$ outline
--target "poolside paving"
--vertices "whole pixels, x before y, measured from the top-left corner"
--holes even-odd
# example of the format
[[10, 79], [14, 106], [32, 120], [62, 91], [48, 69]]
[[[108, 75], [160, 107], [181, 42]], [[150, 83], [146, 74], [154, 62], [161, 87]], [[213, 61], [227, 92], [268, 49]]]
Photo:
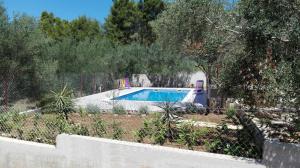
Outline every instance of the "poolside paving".
[[[133, 88], [121, 90], [117, 89], [104, 92], [87, 96], [75, 99], [75, 104], [77, 107], [81, 107], [85, 108], [89, 105], [94, 105], [98, 106], [101, 110], [106, 111], [113, 110], [111, 109], [115, 106], [122, 106], [128, 111], [138, 111], [141, 107], [148, 106], [149, 111], [152, 112], [159, 112], [163, 110], [159, 107], [158, 108], [159, 103], [155, 102], [143, 101], [121, 100], [114, 100], [112, 99], [121, 96], [141, 90], [146, 89], [154, 89], [154, 88], [138, 87], [133, 87]], [[195, 97], [191, 91], [184, 100], [186, 102], [193, 102], [193, 101]], [[155, 88], [156, 89], [179, 89], [177, 88]], [[186, 89], [191, 89], [189, 88], [183, 88]]]
[[[176, 122], [183, 123], [192, 123], [194, 126], [201, 127], [215, 128], [219, 127], [219, 124], [217, 123], [209, 122], [197, 121], [182, 119], [180, 120], [179, 120]], [[240, 125], [236, 125], [226, 124], [228, 128], [228, 129], [237, 130], [244, 128]]]

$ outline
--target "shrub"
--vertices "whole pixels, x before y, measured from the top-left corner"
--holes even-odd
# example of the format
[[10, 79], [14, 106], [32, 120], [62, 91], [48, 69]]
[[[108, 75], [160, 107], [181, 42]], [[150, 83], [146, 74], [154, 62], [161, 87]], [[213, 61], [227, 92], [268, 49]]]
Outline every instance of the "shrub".
[[48, 119], [44, 122], [46, 122], [46, 126], [48, 130], [48, 133], [60, 134], [63, 133], [69, 133], [70, 131], [70, 126], [68, 122], [61, 116], [56, 116], [58, 117]]
[[124, 133], [124, 130], [120, 127], [120, 123], [118, 123], [114, 121], [112, 125], [112, 132], [113, 130], [112, 134], [112, 138], [115, 139], [120, 140], [122, 137]]
[[[164, 110], [163, 111], [160, 121], [162, 125], [163, 125], [167, 132], [166, 133], [166, 138], [170, 140], [170, 141], [174, 139], [174, 131], [173, 124], [176, 123], [177, 117], [174, 113], [176, 113], [176, 111], [173, 107], [173, 104], [167, 102], [160, 107]], [[157, 124], [160, 122], [155, 123]]]
[[96, 105], [92, 104], [87, 104], [86, 108], [86, 112], [91, 113], [98, 113], [102, 110]]
[[158, 123], [160, 124], [156, 125], [156, 129], [153, 131], [152, 138], [155, 144], [159, 144], [162, 145], [166, 142], [168, 133], [168, 131], [165, 125], [160, 122]]
[[144, 114], [148, 114], [149, 112], [149, 107], [147, 106], [142, 106], [138, 109], [138, 113], [141, 115]]
[[12, 125], [10, 124], [9, 119], [10, 118], [8, 114], [9, 113], [5, 113], [0, 114], [0, 132], [7, 133], [11, 133], [12, 129]]
[[151, 136], [152, 134], [151, 122], [148, 120], [144, 120], [143, 127], [139, 129], [139, 130], [135, 132], [135, 137], [137, 138], [137, 142], [143, 142], [144, 140], [144, 138], [148, 137], [146, 136]]
[[178, 137], [177, 142], [181, 144], [186, 145], [189, 149], [193, 150], [193, 146], [202, 144], [210, 133], [211, 133], [211, 130], [208, 128], [198, 128], [191, 123], [184, 123], [179, 126], [177, 132], [178, 130]]
[[186, 145], [189, 149], [193, 149], [193, 146], [195, 146], [199, 137], [200, 136], [198, 130], [197, 132], [195, 126], [191, 123], [183, 123], [185, 124], [181, 124], [178, 129], [178, 137], [177, 142], [181, 144]]
[[70, 133], [78, 135], [81, 135], [88, 136], [89, 134], [88, 128], [86, 126], [79, 124], [71, 124], [71, 128]]
[[235, 114], [236, 116], [236, 110], [233, 108], [229, 108], [227, 109], [225, 115], [226, 113], [227, 118], [231, 119], [234, 118]]
[[93, 125], [93, 130], [96, 136], [97, 135], [99, 137], [103, 137], [107, 132], [106, 124], [105, 124], [103, 120], [99, 119], [101, 120], [96, 120], [94, 124]]
[[87, 113], [85, 109], [81, 107], [78, 108], [80, 109], [78, 109], [80, 117], [88, 116], [87, 115]]
[[153, 125], [152, 133], [151, 137], [152, 137], [154, 143], [157, 144], [163, 145], [166, 141], [168, 137], [169, 134], [168, 129], [165, 123], [163, 123], [161, 119], [156, 119], [154, 120], [153, 120], [151, 124]]
[[216, 133], [212, 139], [206, 143], [209, 152], [224, 154], [226, 154], [236, 156], [252, 158], [257, 158], [257, 159], [261, 157], [261, 153], [256, 147], [251, 134], [246, 129], [238, 130], [230, 130], [225, 126], [221, 126], [223, 127], [218, 128]]
[[121, 114], [126, 114], [126, 112], [125, 108], [121, 105], [117, 105], [113, 107], [112, 111], [114, 114], [118, 114], [123, 115]]
[[47, 113], [50, 112], [55, 112], [63, 114], [65, 119], [68, 120], [68, 113], [75, 111], [74, 108], [74, 104], [72, 99], [73, 95], [73, 94], [72, 90], [68, 89], [66, 85], [65, 85], [63, 89], [61, 91], [57, 92], [51, 91], [51, 93], [45, 96], [40, 102], [38, 106], [41, 107], [42, 111]]
[[198, 109], [197, 106], [192, 103], [187, 103], [185, 106], [186, 109], [185, 110], [186, 113], [197, 113]]
[[32, 129], [31, 129], [26, 138], [26, 140], [31, 141], [43, 143], [41, 142], [46, 142], [42, 140], [42, 134], [43, 134], [39, 128], [37, 127]]

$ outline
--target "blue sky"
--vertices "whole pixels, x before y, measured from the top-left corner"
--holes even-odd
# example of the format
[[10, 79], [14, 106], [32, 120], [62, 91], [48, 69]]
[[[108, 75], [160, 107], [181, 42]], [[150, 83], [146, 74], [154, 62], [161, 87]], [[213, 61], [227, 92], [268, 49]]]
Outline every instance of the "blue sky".
[[[24, 13], [39, 18], [42, 11], [46, 11], [54, 13], [54, 15], [67, 20], [71, 20], [83, 15], [87, 16], [91, 18], [96, 19], [102, 24], [104, 23], [105, 19], [110, 12], [110, 8], [112, 4], [112, 0], [4, 0], [0, 0], [0, 2], [2, 1], [4, 4], [10, 17], [11, 17], [15, 14]], [[238, 0], [227, 0], [232, 2]]]
[[42, 11], [54, 12], [54, 15], [67, 20], [71, 20], [80, 16], [84, 15], [98, 20], [103, 24], [108, 14], [109, 14], [110, 8], [112, 4], [112, 0], [0, 0], [0, 2], [2, 1], [7, 10], [7, 12], [11, 18], [15, 14], [21, 13], [25, 13], [31, 16], [39, 17]]

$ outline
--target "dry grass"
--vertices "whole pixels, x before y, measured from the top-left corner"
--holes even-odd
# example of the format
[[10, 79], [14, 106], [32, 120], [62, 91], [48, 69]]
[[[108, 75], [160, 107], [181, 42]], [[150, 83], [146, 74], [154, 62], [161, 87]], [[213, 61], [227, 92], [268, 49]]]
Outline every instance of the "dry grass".
[[[105, 124], [107, 128], [107, 134], [105, 134], [103, 138], [112, 138], [113, 131], [112, 127], [113, 123], [119, 123], [120, 128], [124, 131], [121, 140], [133, 142], [136, 142], [135, 132], [143, 127], [144, 120], [147, 120], [155, 118], [154, 113], [146, 116], [136, 115], [117, 115], [109, 113], [108, 114], [102, 113], [95, 114], [83, 113], [70, 113], [69, 116], [69, 122], [77, 125], [81, 125], [87, 128], [89, 133], [87, 134], [90, 136], [96, 136], [93, 125], [96, 121], [101, 119]], [[16, 126], [11, 133], [11, 137], [22, 139], [29, 140], [28, 137], [31, 131], [35, 129], [34, 122], [38, 120], [38, 129], [42, 131], [41, 135], [37, 135], [37, 137], [42, 136], [48, 136], [48, 141], [41, 141], [44, 143], [55, 143], [55, 137], [58, 133], [56, 128], [50, 128], [46, 126], [46, 123], [50, 121], [55, 121], [58, 115], [54, 114], [45, 114], [41, 115], [39, 119], [35, 120], [35, 114], [30, 114], [22, 117], [22, 122], [19, 122], [19, 128], [22, 128], [23, 132], [23, 138], [20, 138], [16, 130]], [[219, 123], [225, 116], [210, 114], [206, 116], [197, 114], [187, 114], [183, 116], [186, 119], [193, 119], [199, 121], [210, 122], [214, 122]], [[166, 146], [178, 148], [187, 149], [185, 145], [178, 144], [177, 142], [167, 142], [163, 145]], [[194, 150], [201, 151], [205, 151], [205, 147], [204, 143], [201, 145], [195, 146]], [[151, 139], [145, 138], [143, 143], [152, 144]]]

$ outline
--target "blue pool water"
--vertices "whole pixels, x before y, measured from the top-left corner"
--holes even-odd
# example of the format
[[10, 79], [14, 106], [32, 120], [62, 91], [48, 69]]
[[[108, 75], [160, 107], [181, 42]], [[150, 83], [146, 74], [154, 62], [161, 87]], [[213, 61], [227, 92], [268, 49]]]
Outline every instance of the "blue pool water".
[[143, 101], [164, 102], [179, 102], [183, 100], [186, 96], [188, 94], [189, 90], [175, 90], [165, 89], [144, 89], [142, 90], [128, 94], [115, 98], [115, 100], [124, 100]]

